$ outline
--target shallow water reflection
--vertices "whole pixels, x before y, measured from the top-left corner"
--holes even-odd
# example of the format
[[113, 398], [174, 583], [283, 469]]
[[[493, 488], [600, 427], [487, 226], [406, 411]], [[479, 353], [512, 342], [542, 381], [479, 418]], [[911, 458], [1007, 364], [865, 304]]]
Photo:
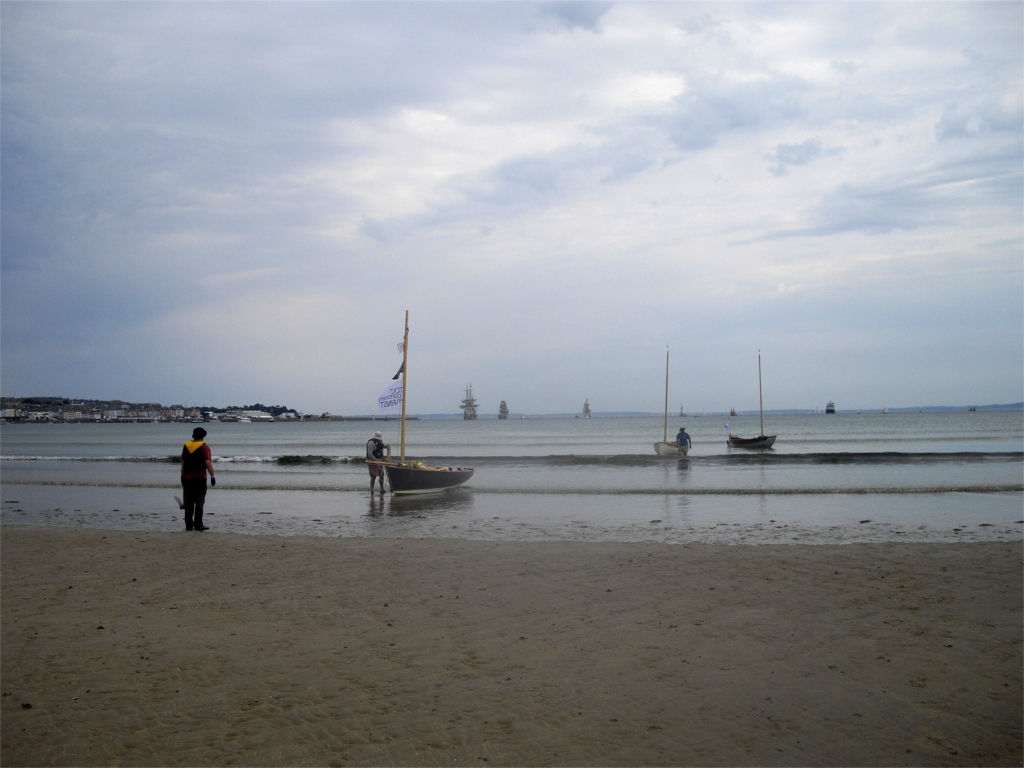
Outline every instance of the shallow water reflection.
[[[463, 488], [432, 495], [403, 497], [356, 491], [276, 491], [220, 490], [219, 486], [208, 495], [205, 521], [215, 533], [407, 538], [461, 538], [487, 540], [541, 540], [742, 543], [840, 543], [886, 541], [947, 541], [1022, 540], [1021, 493], [863, 494], [771, 494], [728, 495], [672, 493], [594, 494], [499, 493]], [[3, 523], [131, 530], [178, 531], [185, 527], [170, 490], [120, 487], [25, 485], [4, 483], [0, 488], [0, 519]]]

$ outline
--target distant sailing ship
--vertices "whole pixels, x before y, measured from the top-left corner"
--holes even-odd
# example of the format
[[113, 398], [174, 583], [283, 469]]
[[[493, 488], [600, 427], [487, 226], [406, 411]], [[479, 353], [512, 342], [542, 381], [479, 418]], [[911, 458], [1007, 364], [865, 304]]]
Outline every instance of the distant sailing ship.
[[687, 415], [685, 412], [683, 405], [680, 405], [679, 417], [686, 417]]
[[509, 410], [505, 401], [502, 400], [499, 407], [498, 418], [503, 420], [507, 420], [509, 416]]
[[471, 384], [466, 386], [466, 394], [459, 407], [463, 410], [463, 416], [464, 420], [476, 420], [478, 403], [473, 396]]
[[583, 418], [587, 419], [591, 418], [591, 413], [589, 403], [589, 399], [586, 399], [583, 408]]

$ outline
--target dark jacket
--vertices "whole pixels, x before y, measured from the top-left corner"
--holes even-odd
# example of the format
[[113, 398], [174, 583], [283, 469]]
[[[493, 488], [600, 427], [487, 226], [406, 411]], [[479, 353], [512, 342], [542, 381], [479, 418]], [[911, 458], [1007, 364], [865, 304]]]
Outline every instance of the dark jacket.
[[366, 451], [366, 458], [369, 460], [383, 460], [385, 456], [384, 449], [385, 445], [382, 440], [372, 438], [367, 442]]

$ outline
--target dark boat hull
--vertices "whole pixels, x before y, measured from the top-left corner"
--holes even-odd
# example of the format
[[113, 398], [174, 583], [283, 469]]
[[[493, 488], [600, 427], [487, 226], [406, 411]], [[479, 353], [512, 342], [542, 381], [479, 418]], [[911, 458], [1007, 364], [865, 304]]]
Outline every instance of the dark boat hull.
[[768, 449], [772, 447], [776, 439], [776, 435], [761, 436], [750, 438], [744, 438], [730, 435], [728, 439], [730, 447], [735, 447], [749, 449]]
[[463, 484], [473, 476], [474, 468], [435, 468], [380, 462], [386, 471], [392, 492], [398, 494], [418, 494], [439, 492]]

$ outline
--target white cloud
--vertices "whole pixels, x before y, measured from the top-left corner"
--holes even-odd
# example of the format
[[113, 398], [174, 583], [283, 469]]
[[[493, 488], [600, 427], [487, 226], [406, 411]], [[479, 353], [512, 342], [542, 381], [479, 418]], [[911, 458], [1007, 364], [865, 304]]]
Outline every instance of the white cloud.
[[671, 73], [643, 73], [641, 74], [618, 77], [609, 83], [604, 100], [612, 109], [647, 109], [665, 104], [686, 91], [685, 79], [677, 74]]

